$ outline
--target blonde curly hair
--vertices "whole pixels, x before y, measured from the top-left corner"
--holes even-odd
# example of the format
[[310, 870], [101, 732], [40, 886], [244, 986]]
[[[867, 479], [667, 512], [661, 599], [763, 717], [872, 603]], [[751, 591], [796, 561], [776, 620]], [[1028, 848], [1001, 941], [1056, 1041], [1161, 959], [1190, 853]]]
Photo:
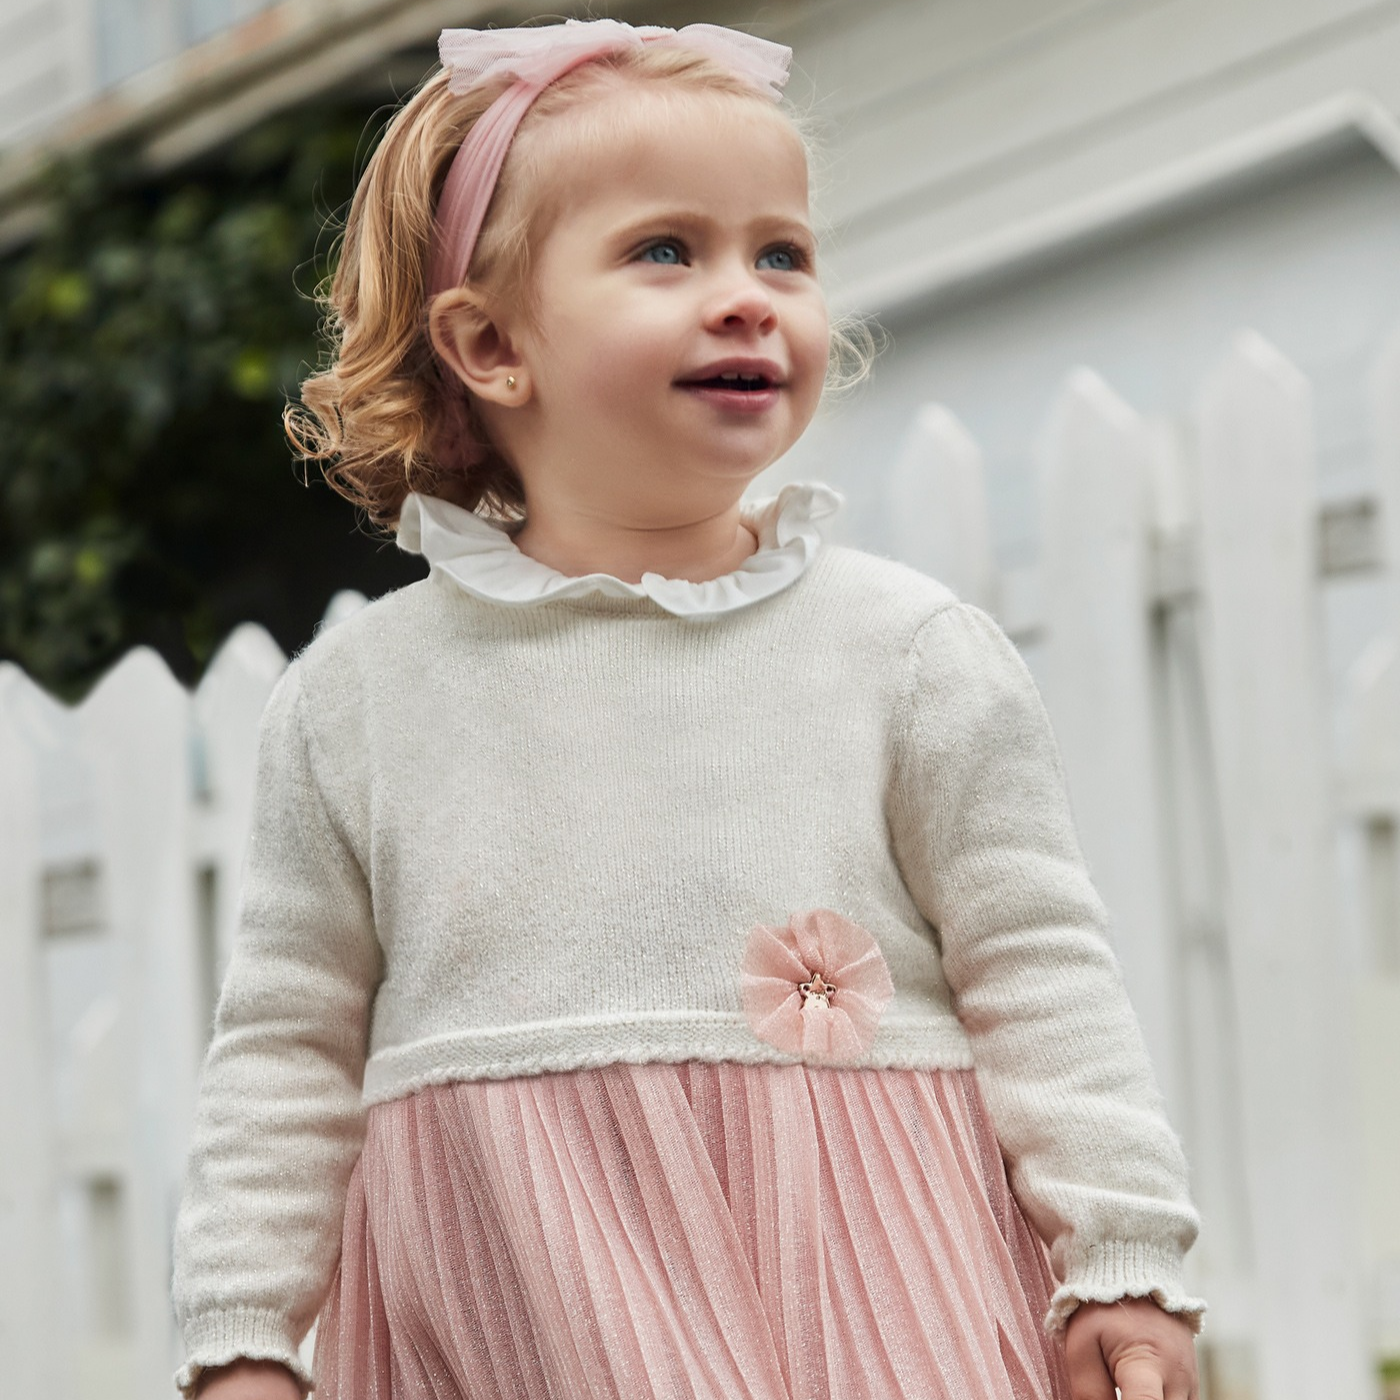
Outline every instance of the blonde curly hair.
[[[318, 464], [330, 487], [361, 508], [375, 525], [392, 528], [410, 491], [436, 496], [507, 523], [525, 518], [524, 485], [512, 464], [492, 445], [468, 392], [436, 356], [431, 342], [426, 284], [436, 205], [452, 159], [474, 125], [506, 86], [500, 81], [455, 96], [439, 71], [391, 119], [358, 185], [345, 223], [337, 268], [321, 296], [329, 350], [326, 366], [303, 381], [300, 404], [288, 403], [283, 424], [298, 456]], [[514, 138], [471, 260], [467, 285], [500, 303], [531, 306], [531, 252], [547, 236], [558, 211], [549, 197], [547, 132], [551, 118], [624, 83], [666, 81], [696, 92], [728, 94], [772, 109], [772, 101], [707, 57], [680, 49], [649, 45], [620, 51], [579, 66], [546, 88], [531, 106]], [[853, 383], [867, 374], [874, 347], [861, 322], [847, 320], [832, 327], [832, 382]]]

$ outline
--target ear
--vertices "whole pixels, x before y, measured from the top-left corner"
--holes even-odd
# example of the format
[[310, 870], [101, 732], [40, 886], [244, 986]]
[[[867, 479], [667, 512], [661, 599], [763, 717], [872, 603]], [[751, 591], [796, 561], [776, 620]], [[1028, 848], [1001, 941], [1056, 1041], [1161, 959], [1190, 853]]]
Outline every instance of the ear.
[[520, 352], [506, 328], [491, 316], [482, 300], [468, 288], [454, 288], [435, 296], [429, 311], [429, 333], [435, 350], [473, 395], [485, 401], [515, 407], [529, 399], [530, 383]]

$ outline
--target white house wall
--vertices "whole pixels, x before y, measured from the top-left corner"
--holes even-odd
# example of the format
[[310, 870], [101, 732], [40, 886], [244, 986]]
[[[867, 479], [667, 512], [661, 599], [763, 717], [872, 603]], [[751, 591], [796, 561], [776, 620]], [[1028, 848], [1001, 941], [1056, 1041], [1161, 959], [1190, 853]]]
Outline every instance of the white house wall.
[[0, 146], [38, 136], [91, 95], [94, 89], [93, 54], [85, 0], [4, 0], [0, 5]]
[[869, 310], [917, 290], [910, 272], [956, 250], [1251, 131], [1342, 93], [1364, 90], [1393, 111], [1400, 110], [1400, 6], [1390, 0], [1052, 0], [1046, 4], [1024, 0], [906, 0], [830, 11], [785, 32], [816, 95], [815, 113], [833, 133], [835, 161], [826, 207], [839, 232], [835, 267], [848, 300]]

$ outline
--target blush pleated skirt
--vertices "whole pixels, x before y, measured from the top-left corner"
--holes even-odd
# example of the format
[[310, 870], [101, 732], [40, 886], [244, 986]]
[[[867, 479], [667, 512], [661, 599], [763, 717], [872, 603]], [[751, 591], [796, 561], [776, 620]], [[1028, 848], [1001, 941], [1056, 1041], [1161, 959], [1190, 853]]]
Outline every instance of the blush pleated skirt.
[[340, 1263], [317, 1327], [317, 1400], [974, 1400], [1069, 1400], [1061, 1343], [1041, 1331], [1053, 1284], [1046, 1253], [1013, 1198], [972, 1071], [885, 1071], [694, 1062], [605, 1068], [436, 1086], [370, 1108], [364, 1150], [350, 1182]]

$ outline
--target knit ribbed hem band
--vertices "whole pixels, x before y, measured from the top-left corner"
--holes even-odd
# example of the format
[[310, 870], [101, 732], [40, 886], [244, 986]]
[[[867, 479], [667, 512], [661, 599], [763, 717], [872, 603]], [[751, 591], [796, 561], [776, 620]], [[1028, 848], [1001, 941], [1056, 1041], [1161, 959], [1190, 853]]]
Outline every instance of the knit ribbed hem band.
[[286, 1317], [274, 1311], [250, 1308], [235, 1308], [185, 1319], [182, 1330], [186, 1346], [186, 1362], [175, 1375], [175, 1385], [189, 1400], [202, 1373], [206, 1370], [240, 1359], [278, 1361], [289, 1368], [306, 1391], [312, 1387], [312, 1377], [302, 1364], [297, 1343], [291, 1336]]
[[1108, 1242], [1088, 1248], [1072, 1265], [1064, 1282], [1054, 1293], [1044, 1326], [1049, 1333], [1060, 1332], [1081, 1302], [1112, 1302], [1129, 1297], [1150, 1298], [1166, 1311], [1181, 1316], [1194, 1333], [1200, 1333], [1206, 1302], [1186, 1295], [1181, 1281], [1182, 1257], [1179, 1251], [1143, 1242]]
[[[660, 1012], [531, 1023], [434, 1037], [374, 1053], [366, 1066], [362, 1096], [366, 1105], [391, 1100], [433, 1084], [484, 1079], [498, 1079], [599, 1067], [612, 1063], [677, 1063], [687, 1061], [789, 1064], [799, 1061], [757, 1040], [747, 1022], [738, 1013]], [[881, 1024], [869, 1055], [858, 1061], [842, 1062], [842, 1068], [957, 1069], [972, 1067], [972, 1054], [964, 1032], [954, 1019], [887, 1017]]]

